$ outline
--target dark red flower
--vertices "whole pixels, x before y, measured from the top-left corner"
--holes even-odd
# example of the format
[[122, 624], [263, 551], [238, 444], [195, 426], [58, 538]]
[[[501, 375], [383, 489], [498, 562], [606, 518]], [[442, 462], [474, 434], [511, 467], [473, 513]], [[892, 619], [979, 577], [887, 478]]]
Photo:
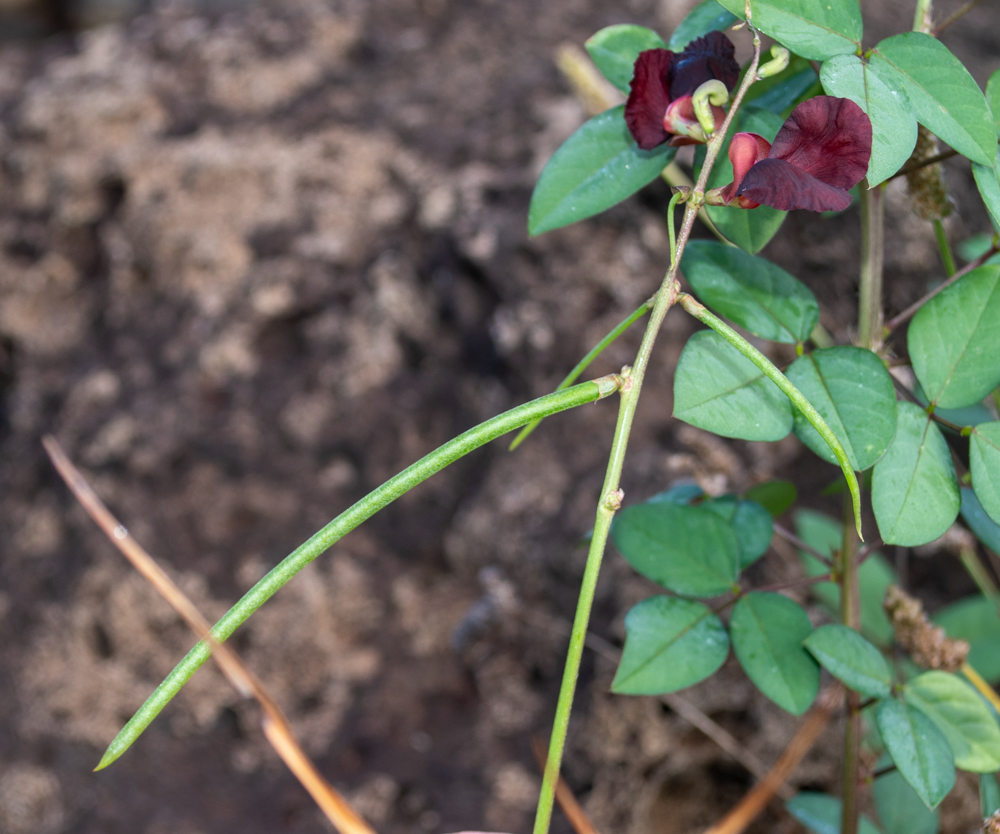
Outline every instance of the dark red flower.
[[782, 210], [841, 211], [851, 205], [849, 190], [863, 179], [867, 171], [871, 154], [872, 132], [870, 119], [858, 105], [847, 99], [818, 95], [796, 107], [777, 135], [773, 144], [755, 133], [737, 133], [730, 142], [729, 157], [735, 173], [731, 185], [716, 190], [710, 201], [729, 205], [734, 199], [741, 208], [754, 208], [761, 204]]
[[[649, 150], [669, 140], [673, 145], [704, 141], [703, 133], [693, 113], [692, 95], [704, 82], [714, 79], [722, 81], [731, 91], [739, 78], [739, 67], [735, 60], [733, 44], [721, 32], [712, 32], [689, 43], [683, 52], [677, 54], [665, 49], [654, 49], [641, 52], [635, 63], [631, 89], [625, 108], [625, 120], [632, 135], [641, 149]], [[719, 125], [724, 114], [721, 108], [714, 108]]]

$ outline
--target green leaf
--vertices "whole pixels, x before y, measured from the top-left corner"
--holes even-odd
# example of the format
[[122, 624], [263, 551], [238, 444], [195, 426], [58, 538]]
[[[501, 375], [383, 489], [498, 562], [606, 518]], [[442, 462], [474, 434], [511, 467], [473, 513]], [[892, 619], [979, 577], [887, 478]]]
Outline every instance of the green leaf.
[[957, 480], [949, 448], [940, 431], [924, 411], [913, 403], [899, 403], [896, 435], [891, 446], [875, 467], [872, 479], [872, 505], [882, 538], [885, 543], [915, 546], [932, 541], [944, 533], [957, 517], [961, 502]]
[[980, 503], [973, 489], [962, 487], [961, 492], [961, 513], [963, 518], [977, 538], [987, 547], [995, 553], [1000, 554], [1000, 526], [990, 518]]
[[661, 502], [635, 505], [621, 512], [614, 521], [612, 531], [615, 546], [638, 572], [678, 594], [702, 597], [716, 596], [730, 590], [738, 577], [739, 547], [731, 525], [715, 513], [703, 507]]
[[815, 699], [819, 684], [819, 666], [801, 644], [813, 629], [804, 610], [792, 600], [780, 594], [767, 592], [750, 592], [737, 601], [729, 625], [733, 647], [740, 664], [760, 691], [781, 707], [796, 715], [804, 713]]
[[704, 492], [697, 484], [691, 483], [681, 483], [665, 491], [658, 493], [648, 499], [646, 503], [659, 503], [664, 502], [682, 504], [684, 505], [689, 504], [695, 499], [703, 496]]
[[904, 687], [904, 697], [907, 704], [919, 710], [933, 722], [946, 738], [953, 753], [955, 766], [964, 770], [980, 773], [994, 772], [1000, 769], [1000, 729], [984, 702], [971, 688], [955, 675], [940, 671], [928, 671], [909, 681]]
[[625, 616], [626, 639], [620, 664], [611, 687], [618, 694], [653, 695], [676, 691], [692, 685], [710, 676], [722, 665], [728, 655], [729, 639], [721, 620], [704, 604], [674, 597], [655, 596], [638, 603]]
[[[815, 834], [841, 834], [842, 801], [836, 797], [816, 792], [801, 791], [785, 804], [787, 812]], [[859, 821], [858, 834], [879, 834], [878, 830], [867, 816], [861, 815]]]
[[819, 319], [819, 306], [811, 290], [783, 269], [764, 259], [715, 241], [697, 240], [689, 242], [682, 257], [681, 268], [685, 277], [705, 304], [761, 338], [792, 344], [803, 342], [809, 337]]
[[993, 521], [1000, 524], [1000, 422], [995, 421], [977, 425], [970, 436], [970, 462], [973, 487], [980, 504]]
[[797, 491], [795, 485], [790, 481], [779, 479], [772, 480], [756, 485], [747, 490], [744, 495], [746, 499], [754, 501], [762, 506], [775, 518], [787, 511], [797, 500]]
[[[861, 565], [858, 570], [861, 629], [863, 635], [877, 645], [884, 646], [891, 645], [894, 639], [894, 632], [882, 606], [882, 602], [887, 586], [896, 582], [895, 572], [880, 553], [872, 553]], [[842, 539], [842, 523], [812, 510], [799, 510], [794, 514], [796, 529], [800, 538], [821, 553], [832, 556], [834, 550], [840, 548]], [[833, 612], [839, 611], [840, 597], [840, 588], [834, 582], [823, 582], [811, 586], [812, 592]], [[799, 552], [808, 576], [818, 576], [828, 572], [829, 568], [808, 554]]]
[[1000, 786], [998, 783], [996, 774], [982, 774], [980, 777], [980, 792], [981, 814], [984, 819], [990, 816], [1000, 809]]
[[1000, 230], [1000, 166], [1000, 150], [992, 165], [987, 166], [976, 163], [971, 164], [975, 181], [981, 197], [988, 212], [992, 223], [995, 228]]
[[[762, 506], [751, 500], [743, 500], [734, 495], [724, 495], [700, 501], [697, 505], [716, 514], [731, 525], [737, 538], [739, 549], [739, 570], [745, 569], [767, 551], [773, 534], [773, 524], [771, 516]], [[681, 484], [648, 499], [646, 503], [672, 503], [688, 505], [705, 494], [699, 487], [693, 484]]]
[[723, 30], [730, 26], [737, 21], [737, 17], [725, 9], [715, 0], [702, 0], [685, 18], [674, 31], [668, 42], [668, 48], [675, 52], [682, 52], [689, 42], [710, 32]]
[[751, 500], [743, 500], [738, 503], [732, 522], [740, 547], [740, 570], [745, 569], [767, 552], [773, 536], [773, 520], [769, 512], [762, 506]]
[[603, 28], [586, 41], [585, 47], [591, 58], [602, 73], [614, 86], [624, 93], [629, 93], [635, 62], [641, 51], [657, 48], [666, 48], [666, 44], [656, 32], [644, 27], [626, 24], [620, 24]]
[[997, 601], [977, 594], [945, 606], [934, 615], [933, 621], [944, 628], [949, 637], [965, 640], [972, 646], [967, 660], [983, 678], [994, 684], [1000, 681], [1000, 615], [998, 615]]
[[675, 371], [674, 388], [674, 416], [697, 427], [725, 436], [751, 440], [780, 440], [789, 433], [793, 422], [791, 405], [787, 398], [755, 365], [722, 337], [711, 330], [695, 332], [686, 344]]
[[[710, 218], [724, 236], [745, 251], [753, 255], [764, 247], [779, 229], [787, 213], [765, 206], [749, 210], [731, 206], [704, 206]], [[777, 114], [761, 109], [749, 106], [741, 108], [731, 127], [722, 150], [717, 159], [708, 180], [708, 189], [727, 185], [733, 181], [733, 171], [728, 156], [728, 146], [736, 132], [752, 132], [763, 136], [771, 142], [785, 121]], [[695, 163], [696, 176], [705, 154], [704, 146], [696, 148]]]
[[905, 779], [929, 808], [935, 807], [953, 787], [955, 780], [955, 771], [952, 753], [947, 741], [931, 720], [920, 712], [895, 699], [886, 699], [879, 704], [876, 714], [876, 721], [880, 735], [901, 776]]
[[1000, 68], [992, 73], [988, 81], [986, 89], [986, 98], [994, 119], [995, 126], [998, 136], [1000, 136]]
[[874, 48], [871, 63], [879, 77], [892, 89], [903, 89], [919, 122], [960, 153], [979, 164], [990, 165], [997, 151], [997, 134], [993, 116], [982, 92], [973, 78], [958, 59], [936, 38], [921, 32], [905, 32], [882, 41]]
[[826, 625], [815, 630], [804, 642], [805, 646], [821, 665], [849, 688], [869, 698], [885, 698], [891, 694], [891, 672], [880, 651], [851, 628], [841, 625]]
[[[933, 410], [936, 416], [949, 421], [961, 427], [973, 426], [994, 420], [993, 412], [981, 401], [961, 408], [948, 409], [937, 407]], [[912, 389], [916, 398], [925, 409], [929, 405], [929, 401], [917, 380]], [[957, 434], [951, 429], [942, 425], [942, 431]]]
[[[860, 472], [874, 465], [885, 454], [896, 432], [897, 410], [894, 385], [882, 361], [872, 351], [852, 346], [839, 346], [817, 350], [796, 360], [786, 371], [786, 375], [820, 413], [841, 442], [854, 469]], [[818, 456], [831, 463], [836, 463], [836, 458], [830, 448], [804, 416], [796, 410], [794, 417], [794, 433]]]
[[917, 135], [917, 121], [906, 95], [898, 86], [890, 86], [881, 79], [873, 66], [865, 63], [857, 55], [838, 55], [823, 63], [820, 76], [824, 89], [830, 95], [850, 99], [869, 115], [872, 126], [872, 149], [867, 178], [871, 188], [896, 173], [908, 160], [915, 146]]
[[[862, 17], [857, 0], [752, 0], [751, 11], [753, 22], [758, 29], [807, 59], [822, 61], [839, 54], [850, 54], [859, 51], [862, 35]], [[721, 4], [742, 19], [745, 9], [743, 0], [720, 0]]]
[[898, 772], [894, 771], [875, 779], [872, 789], [875, 805], [883, 827], [884, 834], [936, 834], [939, 826], [939, 811], [927, 809], [919, 797]]
[[937, 408], [959, 408], [977, 403], [1000, 384], [1000, 265], [984, 265], [970, 272], [926, 303], [913, 318], [907, 334], [908, 348], [915, 372], [926, 395]]
[[809, 61], [797, 55], [792, 55], [787, 68], [779, 73], [754, 83], [748, 90], [743, 101], [744, 105], [751, 104], [756, 108], [767, 110], [776, 114], [782, 114], [792, 106], [816, 81], [818, 77]]
[[664, 144], [649, 151], [640, 150], [632, 138], [624, 121], [624, 105], [608, 110], [588, 120], [559, 148], [546, 165], [533, 192], [529, 213], [529, 233], [533, 236], [574, 223], [597, 214], [625, 199], [658, 177], [664, 168], [674, 157], [676, 150]]

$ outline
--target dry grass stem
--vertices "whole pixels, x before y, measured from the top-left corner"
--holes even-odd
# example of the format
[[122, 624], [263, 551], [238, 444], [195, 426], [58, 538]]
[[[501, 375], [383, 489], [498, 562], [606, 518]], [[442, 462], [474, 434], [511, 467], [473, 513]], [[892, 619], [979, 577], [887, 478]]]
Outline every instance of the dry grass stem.
[[257, 699], [264, 712], [262, 722], [263, 732], [275, 750], [341, 834], [375, 834], [374, 830], [354, 811], [346, 801], [320, 774], [296, 741], [287, 718], [259, 680], [228, 646], [220, 643], [212, 636], [209, 623], [149, 554], [139, 545], [124, 526], [110, 512], [66, 455], [53, 437], [45, 437], [43, 444], [54, 465], [85, 510], [129, 561], [154, 587], [181, 616], [198, 636], [211, 646], [214, 658], [229, 681], [242, 697]]

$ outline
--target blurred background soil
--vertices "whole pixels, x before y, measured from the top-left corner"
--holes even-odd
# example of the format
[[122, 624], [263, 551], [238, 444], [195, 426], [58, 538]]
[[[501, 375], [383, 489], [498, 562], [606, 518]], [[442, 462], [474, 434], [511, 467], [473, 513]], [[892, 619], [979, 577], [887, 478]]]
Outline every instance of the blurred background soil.
[[[205, 667], [126, 755], [106, 771], [90, 773], [109, 740], [193, 642], [186, 629], [81, 514], [43, 455], [39, 438], [55, 433], [127, 525], [211, 616], [219, 615], [270, 567], [341, 510], [413, 460], [475, 423], [552, 389], [582, 353], [657, 287], [667, 262], [663, 184], [592, 221], [529, 241], [524, 228], [532, 185], [547, 157], [586, 117], [552, 60], [555, 49], [615, 22], [639, 22], [669, 33], [692, 0], [289, 0], [279, 3], [4, 2], [0, 6], [0, 466], [0, 833], [85, 832], [322, 832], [327, 824], [260, 736], [257, 709], [241, 703], [213, 668]], [[474, 453], [401, 499], [309, 567], [242, 628], [233, 642], [281, 702], [317, 764], [380, 831], [528, 830], [539, 782], [528, 740], [548, 733], [590, 525], [616, 415], [612, 400], [549, 419], [515, 455], [500, 442]], [[657, 699], [610, 696], [613, 665], [588, 652], [571, 730], [565, 775], [602, 832], [696, 832], [727, 810], [753, 783], [748, 772]], [[692, 477], [713, 494], [792, 473], [808, 505], [838, 514], [838, 500], [815, 497], [837, 474], [791, 439], [775, 444], [722, 441], [671, 419], [671, 369], [693, 326], [678, 310], [667, 319], [633, 433], [623, 483], [628, 503]], [[765, 254], [810, 284], [824, 306], [823, 322], [841, 343], [850, 341], [859, 259], [855, 208], [833, 220], [793, 213]], [[755, 692], [731, 660], [716, 677], [685, 694], [769, 766], [800, 723]], [[899, 181], [889, 188], [888, 307], [898, 311], [941, 275], [929, 224], [912, 215]], [[656, 589], [610, 553], [599, 586], [593, 631], [619, 645], [624, 611]], [[1000, 14], [983, 3], [944, 36], [983, 85], [999, 54]], [[943, 554], [913, 561], [910, 580], [932, 608], [973, 589]], [[956, 210], [948, 222], [953, 241], [989, 228], [965, 162], [945, 167]], [[839, 757], [836, 722], [794, 775], [795, 785], [835, 790]], [[911, 3], [866, 3], [867, 44], [910, 27]], [[945, 832], [971, 831], [979, 813], [973, 780], [963, 779], [944, 807]], [[606, 353], [593, 375], [616, 371], [634, 355], [638, 330]], [[755, 575], [773, 583], [796, 569], [772, 551]], [[753, 831], [801, 830], [773, 809]]]

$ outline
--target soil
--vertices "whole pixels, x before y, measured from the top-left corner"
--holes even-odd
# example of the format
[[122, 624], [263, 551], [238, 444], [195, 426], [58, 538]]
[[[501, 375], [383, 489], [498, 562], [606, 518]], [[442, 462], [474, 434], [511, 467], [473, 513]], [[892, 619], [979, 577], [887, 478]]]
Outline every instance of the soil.
[[[580, 43], [603, 25], [631, 21], [670, 31], [693, 4], [687, 0], [290, 0], [211, 14], [174, 2], [126, 23], [0, 47], [0, 712], [0, 825], [3, 834], [79, 832], [324, 832], [327, 824], [261, 737], [257, 708], [241, 703], [214, 669], [205, 667], [117, 764], [91, 774], [109, 740], [193, 642], [187, 631], [83, 515], [44, 458], [39, 439], [54, 433], [119, 516], [211, 617], [219, 615], [271, 566], [349, 504], [440, 443], [489, 416], [551, 390], [577, 358], [657, 287], [667, 259], [666, 187], [658, 184], [599, 218], [531, 240], [524, 228], [533, 181], [551, 153], [586, 117], [552, 60], [560, 42]], [[550, 418], [516, 454], [500, 442], [474, 453], [396, 502], [304, 571], [241, 629], [233, 643], [278, 699], [316, 763], [381, 832], [528, 831], [539, 782], [529, 740], [548, 733], [590, 525], [616, 415], [610, 401]], [[610, 696], [611, 663], [587, 653], [564, 773], [600, 831], [695, 833], [720, 816], [754, 781], [744, 769], [657, 699]], [[817, 492], [837, 474], [791, 439], [775, 444], [722, 441], [671, 419], [671, 369], [694, 325], [678, 310], [669, 314], [644, 391], [623, 480], [628, 503], [689, 478], [716, 494], [792, 473], [808, 506], [839, 512]], [[857, 217], [854, 209], [831, 221], [793, 213], [765, 254], [807, 282], [821, 298], [824, 325], [845, 344], [856, 316]], [[685, 694], [766, 764], [774, 763], [799, 724], [753, 689], [731, 659], [719, 674]], [[887, 307], [899, 311], [941, 273], [928, 224], [911, 214], [899, 181], [889, 189]], [[599, 586], [592, 631], [620, 645], [624, 611], [656, 589], [610, 553]], [[1000, 48], [1000, 12], [983, 3], [944, 35], [983, 85]], [[932, 553], [911, 562], [911, 583], [932, 608], [973, 590], [947, 555]], [[947, 223], [953, 241], [989, 228], [966, 162], [945, 167], [956, 210]], [[835, 791], [839, 758], [836, 721], [793, 776], [794, 786]], [[963, 779], [943, 807], [944, 832], [965, 832], [978, 823], [975, 780]], [[910, 3], [880, 2], [867, 19], [868, 42], [910, 27]], [[629, 333], [593, 367], [596, 376], [631, 360], [640, 334]], [[761, 582], [784, 579], [794, 567], [773, 551], [754, 571]], [[800, 830], [775, 806], [751, 831]]]

